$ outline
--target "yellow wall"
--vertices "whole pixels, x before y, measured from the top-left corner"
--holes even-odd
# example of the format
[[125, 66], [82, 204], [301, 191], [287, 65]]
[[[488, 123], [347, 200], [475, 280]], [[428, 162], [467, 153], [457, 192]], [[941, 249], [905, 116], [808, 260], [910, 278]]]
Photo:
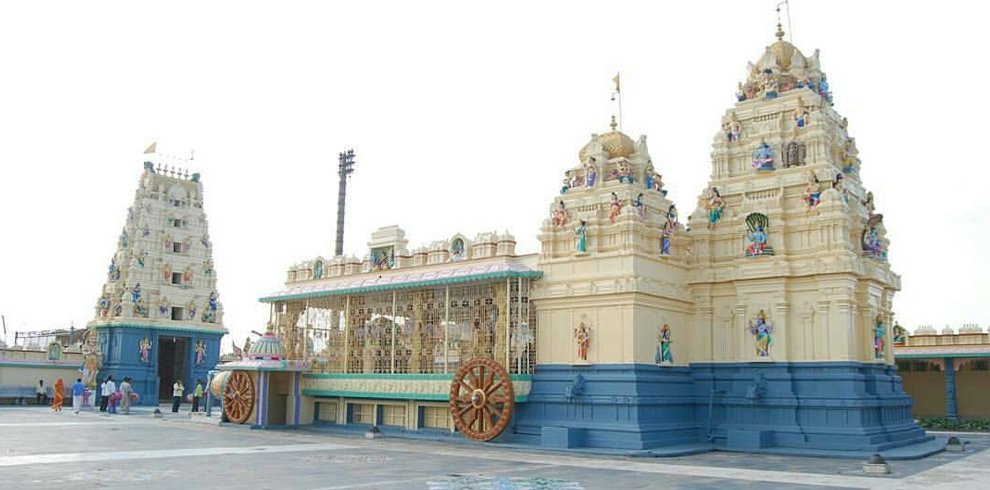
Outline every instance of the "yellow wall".
[[[899, 371], [905, 390], [914, 400], [913, 416], [918, 417], [945, 417], [946, 403], [944, 371]], [[990, 371], [976, 371], [972, 363], [966, 363], [956, 374], [956, 396], [959, 418], [964, 419], [990, 419]]]
[[972, 371], [968, 365], [957, 373], [957, 399], [960, 417], [964, 419], [990, 419], [990, 371]]
[[945, 394], [944, 373], [940, 371], [927, 371], [925, 372], [901, 372], [904, 389], [914, 399], [913, 416], [918, 417], [945, 417]]

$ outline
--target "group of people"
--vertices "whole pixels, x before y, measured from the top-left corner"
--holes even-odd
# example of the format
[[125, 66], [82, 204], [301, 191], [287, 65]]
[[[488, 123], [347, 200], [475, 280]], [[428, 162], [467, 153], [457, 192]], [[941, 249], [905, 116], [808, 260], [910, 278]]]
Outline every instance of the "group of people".
[[[131, 378], [125, 377], [118, 388], [111, 375], [100, 385], [100, 412], [117, 413], [117, 404], [120, 403], [123, 414], [129, 414], [132, 401], [137, 397], [131, 384]], [[51, 407], [53, 411], [60, 412], [63, 407], [66, 389], [63, 379], [59, 378], [54, 385]], [[82, 407], [86, 389], [80, 377], [72, 386], [72, 405], [74, 413], [79, 413]], [[43, 380], [39, 380], [37, 390], [37, 400], [39, 404], [47, 400], [47, 394]]]
[[[181, 378], [173, 384], [173, 394], [172, 413], [178, 413], [185, 387], [183, 384]], [[201, 398], [204, 392], [203, 382], [197, 378], [193, 393], [191, 394], [192, 402], [191, 412], [198, 412], [199, 404]]]

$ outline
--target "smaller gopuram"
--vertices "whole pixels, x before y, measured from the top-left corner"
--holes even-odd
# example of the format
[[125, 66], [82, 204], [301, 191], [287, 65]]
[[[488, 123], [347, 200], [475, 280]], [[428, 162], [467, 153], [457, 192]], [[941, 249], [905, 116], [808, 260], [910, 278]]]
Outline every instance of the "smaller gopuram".
[[146, 159], [132, 206], [127, 211], [127, 215], [109, 264], [106, 279], [96, 303], [94, 318], [87, 327], [98, 332], [98, 345], [103, 358], [99, 378], [111, 375], [118, 380], [129, 375], [133, 380], [132, 386], [140, 395], [142, 404], [157, 404], [160, 398], [170, 398], [174, 381], [181, 379], [189, 392], [197, 379], [206, 382], [208, 372], [219, 360], [220, 340], [227, 330], [222, 326], [223, 310], [216, 287], [217, 277], [212, 257], [213, 249], [203, 208], [203, 187], [198, 174], [154, 163], [157, 158], [154, 144], [145, 154]]

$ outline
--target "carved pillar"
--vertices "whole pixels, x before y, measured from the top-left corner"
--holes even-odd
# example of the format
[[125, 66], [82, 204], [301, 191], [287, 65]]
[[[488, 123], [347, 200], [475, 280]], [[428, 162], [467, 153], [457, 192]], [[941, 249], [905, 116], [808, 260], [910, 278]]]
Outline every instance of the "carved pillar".
[[779, 359], [782, 357], [787, 360], [794, 360], [795, 349], [796, 335], [792, 335], [795, 329], [791, 327], [789, 314], [790, 306], [786, 301], [780, 301], [775, 305], [776, 311], [776, 318], [774, 322], [774, 334], [780, 343], [780, 346], [784, 348], [783, 356], [774, 356], [771, 350], [771, 357], [775, 357]]
[[956, 394], [956, 376], [953, 358], [944, 358], [943, 362], [945, 381], [946, 403], [946, 418], [952, 422], [958, 422], [958, 410]]
[[818, 314], [813, 317], [815, 334], [814, 341], [814, 359], [827, 359], [831, 351], [831, 342], [829, 324], [830, 301], [825, 300], [817, 302]]
[[714, 317], [714, 307], [710, 306], [703, 306], [698, 308], [699, 318], [699, 323], [693, 332], [695, 336], [692, 340], [692, 344], [699, 346], [699, 350], [704, 349], [701, 353], [696, 350], [693, 354], [695, 355], [694, 359], [699, 360], [711, 361], [715, 359], [715, 341], [713, 317]]
[[746, 311], [747, 313], [747, 308], [745, 304], [738, 304], [735, 308], [735, 316], [736, 321], [733, 329], [732, 342], [732, 346], [729, 351], [729, 359], [741, 360], [755, 358], [755, 340], [748, 338], [751, 337], [748, 327]]

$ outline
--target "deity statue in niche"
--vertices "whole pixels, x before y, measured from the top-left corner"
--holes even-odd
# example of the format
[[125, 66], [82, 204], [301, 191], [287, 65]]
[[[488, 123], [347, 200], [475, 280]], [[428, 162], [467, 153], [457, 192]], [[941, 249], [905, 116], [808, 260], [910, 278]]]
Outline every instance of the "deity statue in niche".
[[394, 251], [392, 247], [379, 247], [371, 250], [371, 260], [374, 270], [389, 270], [394, 267]]
[[164, 282], [168, 283], [172, 280], [172, 267], [168, 262], [162, 265], [162, 276]]
[[651, 160], [648, 160], [645, 169], [645, 188], [648, 190], [655, 190], [659, 192], [663, 192], [662, 190], [663, 184], [660, 175], [656, 172]]
[[323, 262], [320, 260], [314, 260], [312, 279], [321, 279], [323, 276]]
[[455, 238], [452, 242], [450, 251], [451, 255], [451, 261], [456, 261], [463, 260], [466, 256], [465, 251], [466, 253], [465, 245], [463, 239], [459, 238]]
[[205, 344], [202, 340], [198, 340], [195, 345], [195, 361], [196, 365], [202, 365], [205, 360], [206, 348]]
[[594, 157], [589, 157], [588, 161], [586, 165], [586, 183], [587, 187], [591, 188], [595, 185], [597, 177], [598, 169], [597, 171], [596, 160]]
[[796, 129], [800, 130], [805, 128], [809, 122], [810, 114], [807, 110], [799, 111], [794, 113], [794, 117], [795, 125]]
[[147, 337], [143, 337], [139, 342], [139, 361], [146, 364], [150, 362], [150, 353], [152, 346], [152, 341]]
[[207, 249], [211, 248], [212, 244], [207, 235], [204, 235], [201, 239], [201, 244]]
[[580, 187], [584, 184], [584, 180], [580, 174], [576, 171], [572, 173], [571, 180], [569, 186], [571, 189]]
[[873, 219], [868, 220], [867, 228], [863, 231], [862, 247], [867, 256], [880, 260], [885, 260], [887, 255], [884, 244], [884, 240], [880, 228], [879, 220]]
[[172, 252], [173, 250], [173, 242], [171, 237], [168, 233], [164, 235], [163, 247], [166, 252]]
[[885, 355], [884, 350], [885, 345], [884, 340], [885, 332], [883, 320], [881, 315], [877, 315], [875, 321], [873, 346], [875, 359], [884, 359]]
[[582, 361], [588, 361], [588, 351], [590, 343], [590, 328], [582, 321], [575, 329], [575, 341], [577, 345], [577, 357]]
[[140, 299], [136, 302], [135, 302], [133, 306], [132, 311], [135, 316], [146, 317], [148, 316], [148, 311], [142, 298], [138, 298]]
[[667, 366], [672, 365], [671, 338], [671, 330], [668, 324], [664, 323], [659, 331], [658, 338], [658, 343], [655, 358], [656, 365]]
[[678, 220], [678, 215], [676, 207], [673, 203], [669, 207], [666, 215], [666, 219], [670, 224], [672, 229], [676, 229], [679, 223]]
[[191, 241], [188, 237], [182, 240], [182, 252], [185, 253], [189, 253], [191, 250]]
[[829, 84], [826, 75], [822, 74], [821, 78], [818, 84], [818, 93], [829, 106], [833, 105], [832, 95], [829, 89]]
[[182, 275], [182, 282], [184, 286], [192, 286], [193, 276], [192, 266], [188, 265], [185, 269]]
[[771, 348], [773, 344], [773, 328], [772, 324], [766, 317], [764, 310], [760, 310], [755, 321], [751, 320], [748, 327], [751, 334], [755, 335], [756, 345], [756, 353], [758, 357], [769, 357]]
[[644, 220], [646, 216], [646, 207], [643, 201], [644, 193], [639, 193], [634, 202], [634, 206], [641, 220]]
[[610, 209], [609, 218], [610, 222], [614, 224], [617, 218], [621, 213], [622, 205], [619, 201], [617, 194], [614, 192], [611, 193]]
[[907, 336], [907, 331], [896, 322], [893, 326], [893, 342], [897, 344], [904, 344], [906, 340]]
[[163, 295], [159, 300], [158, 305], [158, 309], [159, 315], [163, 318], [167, 318], [169, 311], [169, 302], [167, 297]]
[[724, 207], [724, 203], [721, 197], [720, 193], [716, 187], [712, 187], [706, 207], [708, 215], [708, 228], [710, 229], [714, 227], [720, 219], [721, 219]]
[[627, 161], [623, 160], [620, 160], [613, 171], [613, 173], [618, 181], [621, 183], [625, 183], [630, 184], [634, 183], [634, 178], [630, 167]]
[[115, 301], [112, 307], [112, 316], [115, 317], [120, 317], [122, 314], [122, 309], [123, 309], [122, 305], [119, 301]]
[[758, 171], [774, 171], [774, 166], [773, 149], [767, 144], [765, 140], [761, 140], [760, 144], [753, 154], [752, 167]]
[[575, 232], [577, 236], [576, 243], [576, 253], [587, 253], [587, 230], [586, 221], [582, 219], [578, 227], [576, 228]]
[[218, 307], [218, 294], [216, 290], [212, 290], [208, 298], [208, 306], [210, 311], [217, 311]]
[[127, 230], [123, 228], [118, 240], [118, 248], [122, 249], [126, 249], [128, 245], [128, 235]]
[[110, 264], [108, 268], [108, 281], [115, 281], [120, 279], [120, 271], [119, 267], [117, 263], [117, 258], [116, 253], [112, 258]]
[[746, 100], [747, 99], [746, 94], [746, 92], [742, 82], [738, 82], [737, 90], [735, 94], [738, 102], [741, 102]]
[[671, 236], [673, 235], [674, 228], [669, 220], [663, 222], [661, 233], [661, 248], [660, 253], [663, 255], [670, 255]]
[[140, 283], [136, 283], [134, 287], [130, 290], [131, 300], [135, 304], [140, 302], [142, 298], [142, 293]]
[[105, 287], [104, 290], [98, 301], [99, 311], [99, 316], [104, 318], [108, 316], [110, 311], [112, 299], [110, 293], [105, 290]]
[[568, 214], [563, 200], [560, 200], [557, 206], [557, 209], [553, 211], [551, 219], [554, 226], [564, 227], [568, 221]]
[[867, 192], [866, 198], [863, 202], [863, 206], [867, 213], [867, 222], [871, 221], [871, 220], [879, 222], [883, 220], [883, 214], [876, 213], [875, 210], [874, 198], [872, 192]]
[[208, 258], [203, 262], [202, 266], [202, 270], [204, 275], [210, 275], [214, 272], [212, 260]]
[[808, 206], [809, 211], [813, 210], [821, 203], [821, 185], [817, 177], [813, 171], [809, 171], [809, 179], [804, 191], [803, 199]]
[[738, 120], [734, 111], [730, 116], [729, 120], [725, 121], [722, 126], [727, 142], [735, 142], [739, 140], [741, 136], [741, 124]]
[[192, 298], [187, 305], [187, 309], [188, 319], [195, 321], [197, 312], [196, 297]]
[[776, 98], [778, 94], [778, 82], [777, 78], [770, 69], [764, 69], [761, 79], [761, 83], [764, 97], [768, 99]]
[[560, 192], [561, 194], [565, 194], [569, 190], [570, 186], [570, 182], [571, 176], [572, 171], [566, 171], [562, 181], [562, 186]]
[[747, 256], [756, 257], [764, 255], [773, 255], [772, 247], [768, 246], [768, 240], [769, 236], [766, 230], [769, 225], [769, 220], [766, 216], [759, 213], [753, 213], [746, 217], [747, 226], [749, 230], [747, 237], [749, 244], [746, 250]]
[[806, 145], [799, 141], [793, 139], [784, 146], [784, 161], [783, 163], [785, 168], [796, 166], [801, 166], [805, 164], [806, 150]]

